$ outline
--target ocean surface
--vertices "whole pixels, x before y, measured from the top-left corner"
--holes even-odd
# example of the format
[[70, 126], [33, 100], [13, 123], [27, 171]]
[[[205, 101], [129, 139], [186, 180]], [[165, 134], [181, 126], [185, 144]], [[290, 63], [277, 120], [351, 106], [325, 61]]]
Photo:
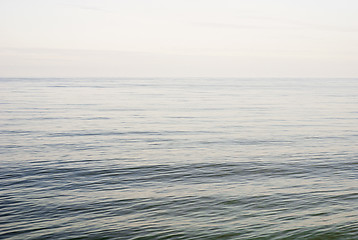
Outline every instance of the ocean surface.
[[0, 84], [0, 239], [123, 239], [127, 240], [174, 239], [288, 239], [330, 240], [335, 239], [358, 239], [358, 79], [238, 79], [180, 78], [116, 79], [11, 79], [1, 78]]

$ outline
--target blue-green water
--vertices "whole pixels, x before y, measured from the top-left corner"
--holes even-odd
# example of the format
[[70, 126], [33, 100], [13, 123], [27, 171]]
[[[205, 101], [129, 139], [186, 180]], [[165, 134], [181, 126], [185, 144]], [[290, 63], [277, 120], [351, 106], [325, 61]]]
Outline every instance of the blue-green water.
[[4, 79], [0, 79], [0, 145], [0, 239], [269, 239], [358, 239], [358, 79], [100, 79]]

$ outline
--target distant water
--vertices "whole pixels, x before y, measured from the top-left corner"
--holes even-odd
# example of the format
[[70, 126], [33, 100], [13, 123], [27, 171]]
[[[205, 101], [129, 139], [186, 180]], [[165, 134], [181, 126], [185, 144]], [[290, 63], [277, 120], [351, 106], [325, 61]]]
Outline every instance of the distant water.
[[0, 79], [0, 239], [234, 239], [322, 239], [358, 239], [358, 79], [4, 79]]

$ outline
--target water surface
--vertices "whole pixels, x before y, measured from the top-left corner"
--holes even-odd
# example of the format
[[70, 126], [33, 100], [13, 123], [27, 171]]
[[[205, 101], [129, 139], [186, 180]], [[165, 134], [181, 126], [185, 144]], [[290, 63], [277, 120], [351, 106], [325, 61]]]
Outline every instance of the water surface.
[[271, 239], [355, 239], [358, 234], [358, 94], [358, 79], [114, 79], [4, 79], [0, 79], [0, 238], [7, 239]]

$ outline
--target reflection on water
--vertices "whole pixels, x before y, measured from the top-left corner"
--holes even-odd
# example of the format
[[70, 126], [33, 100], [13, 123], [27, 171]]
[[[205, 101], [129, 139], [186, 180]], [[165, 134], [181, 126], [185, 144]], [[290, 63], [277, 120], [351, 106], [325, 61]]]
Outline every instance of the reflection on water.
[[19, 239], [355, 239], [358, 234], [357, 218], [358, 214], [358, 150], [356, 146], [358, 138], [358, 80], [352, 79], [0, 79], [0, 97], [1, 113], [0, 120], [0, 209], [0, 238]]

